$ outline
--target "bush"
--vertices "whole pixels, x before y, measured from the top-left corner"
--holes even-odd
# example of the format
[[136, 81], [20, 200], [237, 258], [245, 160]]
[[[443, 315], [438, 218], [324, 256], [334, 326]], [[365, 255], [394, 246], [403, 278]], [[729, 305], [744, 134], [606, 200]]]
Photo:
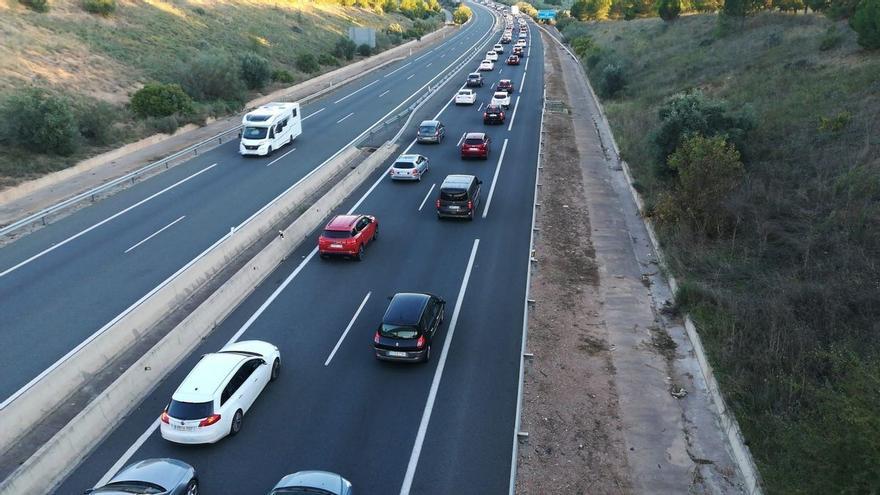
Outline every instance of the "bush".
[[826, 51], [831, 50], [839, 46], [843, 40], [843, 36], [838, 31], [836, 26], [832, 25], [827, 29], [825, 33], [821, 38], [819, 48], [822, 51]]
[[347, 60], [352, 60], [356, 52], [357, 46], [353, 41], [347, 38], [340, 38], [336, 43], [334, 47], [333, 54], [338, 58], [344, 58]]
[[248, 89], [254, 90], [258, 90], [263, 88], [269, 80], [271, 76], [271, 70], [269, 62], [264, 58], [252, 53], [245, 53], [242, 57], [240, 63], [241, 78], [245, 83]]
[[29, 9], [38, 12], [44, 13], [49, 11], [49, 5], [48, 0], [19, 0], [20, 3], [25, 6]]
[[580, 58], [585, 59], [591, 54], [597, 52], [598, 48], [595, 44], [590, 36], [586, 35], [573, 39], [570, 44], [573, 50]]
[[586, 0], [586, 14], [585, 12], [586, 19], [593, 20], [602, 20], [607, 19], [611, 4], [611, 0]]
[[861, 0], [850, 22], [851, 26], [858, 33], [858, 43], [865, 48], [873, 50], [880, 49], [880, 0]]
[[75, 152], [78, 146], [79, 128], [72, 106], [68, 99], [53, 95], [44, 90], [36, 88], [28, 88], [12, 94], [4, 102], [0, 111], [5, 128], [3, 134], [5, 141], [37, 153], [50, 153], [67, 156]]
[[107, 16], [115, 12], [117, 5], [116, 0], [83, 0], [82, 3], [83, 9], [90, 13]]
[[320, 71], [320, 65], [314, 55], [310, 53], [303, 53], [298, 55], [297, 56], [295, 62], [296, 67], [301, 71], [308, 73], [312, 73]]
[[610, 63], [601, 70], [598, 84], [600, 93], [603, 97], [612, 98], [625, 87], [626, 83], [624, 69], [619, 65], [614, 63]]
[[367, 57], [371, 55], [372, 51], [371, 47], [366, 44], [362, 44], [357, 47], [357, 51], [358, 55], [365, 57]]
[[328, 53], [321, 53], [318, 58], [318, 63], [322, 65], [331, 66], [335, 66], [339, 64], [339, 61], [332, 55]]
[[659, 0], [658, 5], [658, 13], [661, 18], [666, 21], [673, 21], [679, 17], [681, 10], [681, 0]]
[[461, 4], [453, 13], [452, 19], [454, 23], [459, 25], [463, 24], [471, 18], [472, 14], [472, 10], [463, 4]]
[[220, 100], [233, 101], [243, 101], [245, 88], [239, 71], [229, 69], [237, 65], [229, 55], [223, 52], [215, 51], [200, 54], [187, 64], [181, 64], [178, 68], [176, 78], [184, 89], [192, 98], [202, 101]]
[[177, 117], [173, 115], [162, 117], [154, 117], [148, 118], [146, 122], [147, 128], [156, 133], [168, 134], [172, 134], [180, 127], [180, 123]]
[[114, 143], [119, 139], [119, 131], [114, 124], [120, 120], [121, 113], [119, 108], [106, 102], [89, 100], [80, 104], [76, 110], [76, 117], [78, 124], [78, 133], [92, 145], [102, 146]]
[[148, 83], [142, 88], [135, 92], [130, 101], [131, 110], [140, 117], [160, 117], [172, 115], [177, 113], [186, 114], [192, 112], [192, 101], [180, 85], [176, 84]]
[[294, 80], [294, 76], [289, 71], [282, 69], [277, 69], [272, 72], [271, 77], [272, 81], [280, 83], [292, 83]]

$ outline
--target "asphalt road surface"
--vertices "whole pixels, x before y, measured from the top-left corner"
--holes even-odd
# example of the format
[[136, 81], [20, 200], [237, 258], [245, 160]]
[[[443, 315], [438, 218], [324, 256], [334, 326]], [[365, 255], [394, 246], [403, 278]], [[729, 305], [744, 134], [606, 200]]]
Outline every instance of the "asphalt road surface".
[[[392, 183], [382, 171], [355, 192], [336, 213], [355, 212], [376, 215], [380, 222], [380, 239], [368, 247], [364, 261], [320, 260], [312, 242], [299, 247], [227, 320], [129, 415], [110, 427], [115, 429], [57, 490], [64, 494], [80, 493], [128, 463], [151, 457], [174, 457], [192, 464], [199, 473], [204, 493], [265, 494], [283, 475], [308, 468], [335, 471], [352, 481], [358, 494], [500, 494], [509, 492], [523, 313], [543, 85], [543, 53], [537, 29], [532, 25], [526, 59], [518, 68], [500, 64], [487, 77], [475, 106], [448, 105], [468, 70], [437, 95], [415, 120], [436, 116], [447, 125], [447, 140], [439, 145], [412, 145], [410, 152], [425, 154], [431, 161], [431, 169], [422, 182]], [[216, 350], [232, 339], [262, 339], [281, 348], [283, 367], [280, 380], [269, 385], [245, 417], [241, 434], [207, 446], [181, 446], [164, 441], [156, 431], [158, 417], [173, 391], [203, 353]], [[376, 361], [371, 350], [372, 336], [391, 295], [405, 291], [429, 291], [447, 299], [447, 319], [437, 336], [429, 364], [401, 365]], [[251, 176], [237, 173], [244, 166], [252, 174], [268, 174], [260, 161], [238, 160], [229, 147], [201, 159], [201, 166], [223, 160], [224, 170], [206, 172], [200, 182], [224, 193], [217, 206], [199, 205], [210, 216], [237, 203], [229, 195], [245, 200], [254, 186], [237, 183]], [[476, 174], [483, 182], [483, 202], [474, 221], [437, 220], [433, 204], [444, 176], [454, 173]], [[483, 126], [481, 109], [490, 100], [495, 82], [511, 78], [516, 86], [506, 124], [499, 126]], [[462, 161], [456, 144], [466, 131], [487, 131], [492, 139], [490, 160]], [[313, 148], [324, 133], [309, 119], [304, 137], [282, 170], [298, 168], [296, 154]], [[479, 38], [492, 24], [485, 10], [475, 8], [477, 18], [467, 36]], [[354, 135], [357, 120], [350, 119], [332, 133]], [[157, 219], [154, 228], [181, 215], [177, 209]], [[176, 254], [178, 240], [161, 250], [167, 255]], [[405, 94], [400, 71], [393, 91]], [[380, 87], [361, 97], [375, 103]], [[210, 198], [200, 194], [191, 207]], [[309, 108], [313, 112], [327, 104], [319, 102]], [[178, 202], [189, 203], [187, 194], [180, 194]], [[357, 98], [349, 106], [363, 111]], [[225, 186], [227, 173], [238, 177]], [[444, 52], [440, 48], [421, 62]], [[475, 70], [478, 58], [466, 69]]]

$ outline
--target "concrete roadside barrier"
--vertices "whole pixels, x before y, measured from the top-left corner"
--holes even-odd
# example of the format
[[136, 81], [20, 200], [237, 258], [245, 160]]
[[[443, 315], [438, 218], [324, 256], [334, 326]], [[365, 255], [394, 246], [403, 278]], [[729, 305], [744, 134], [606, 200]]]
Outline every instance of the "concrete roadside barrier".
[[[151, 349], [101, 393], [0, 485], [0, 495], [48, 494], [60, 482], [112, 431], [119, 418], [127, 415], [142, 399], [261, 283], [316, 227], [398, 149], [394, 144], [386, 143], [359, 164], [284, 230], [284, 236], [278, 236], [265, 248], [257, 254]], [[292, 204], [308, 195], [297, 189], [289, 199]], [[351, 164], [350, 160], [340, 160], [333, 169], [338, 173]], [[259, 220], [261, 224], [270, 224], [273, 213], [264, 212], [266, 217]], [[315, 186], [325, 183], [326, 177], [314, 177]]]

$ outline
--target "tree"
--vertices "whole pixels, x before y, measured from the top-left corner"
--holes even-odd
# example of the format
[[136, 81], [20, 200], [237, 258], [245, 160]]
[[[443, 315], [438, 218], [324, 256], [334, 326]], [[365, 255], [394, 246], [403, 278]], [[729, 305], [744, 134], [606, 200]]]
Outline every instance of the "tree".
[[298, 69], [303, 72], [310, 73], [318, 72], [320, 69], [320, 65], [316, 57], [311, 53], [301, 53], [297, 55], [295, 60], [295, 64]]
[[771, 0], [772, 7], [777, 9], [783, 12], [795, 12], [805, 8], [804, 0]]
[[661, 18], [666, 21], [673, 21], [679, 17], [681, 10], [681, 0], [659, 0], [658, 5], [658, 13]]
[[176, 84], [148, 83], [132, 95], [130, 102], [130, 108], [137, 115], [141, 117], [162, 117], [177, 114], [186, 114], [192, 112], [192, 100], [184, 91], [180, 85]]
[[611, 0], [586, 0], [586, 18], [590, 20], [602, 20], [607, 19], [611, 4]]
[[213, 51], [200, 54], [189, 63], [179, 67], [177, 71], [177, 80], [187, 93], [196, 100], [207, 101], [213, 100], [240, 101], [244, 100], [244, 84], [240, 76], [240, 71], [229, 69], [237, 66], [236, 61], [223, 51]]
[[767, 0], [724, 0], [723, 13], [727, 16], [732, 17], [743, 18], [767, 7]]
[[357, 47], [357, 53], [361, 56], [367, 57], [371, 55], [372, 51], [371, 47], [367, 44], [362, 44]]
[[583, 35], [585, 36], [580, 36], [571, 41], [571, 45], [572, 49], [580, 58], [584, 59], [593, 52], [599, 50], [589, 35]]
[[5, 140], [23, 147], [37, 153], [52, 153], [64, 156], [72, 154], [78, 148], [78, 125], [72, 107], [67, 99], [53, 95], [42, 89], [36, 88], [26, 88], [9, 96], [4, 103], [2, 109], [3, 120], [5, 124]]
[[333, 53], [338, 58], [344, 58], [347, 60], [352, 60], [356, 52], [357, 46], [353, 41], [347, 38], [340, 38], [335, 45]]
[[578, 20], [583, 21], [588, 20], [587, 13], [588, 9], [587, 4], [587, 0], [576, 0], [572, 5], [570, 11], [570, 16]]
[[619, 64], [613, 63], [608, 63], [601, 71], [599, 75], [599, 91], [601, 95], [608, 98], [612, 98], [625, 87], [626, 81], [623, 68]]
[[271, 70], [269, 62], [264, 58], [252, 53], [245, 53], [241, 59], [240, 66], [241, 76], [248, 88], [254, 90], [262, 89], [269, 80], [271, 75]]
[[471, 18], [472, 14], [472, 10], [463, 4], [460, 4], [453, 13], [453, 22], [459, 25], [463, 24]]
[[858, 43], [865, 48], [875, 50], [880, 48], [880, 0], [862, 0], [859, 5], [850, 21], [851, 26], [858, 33]]

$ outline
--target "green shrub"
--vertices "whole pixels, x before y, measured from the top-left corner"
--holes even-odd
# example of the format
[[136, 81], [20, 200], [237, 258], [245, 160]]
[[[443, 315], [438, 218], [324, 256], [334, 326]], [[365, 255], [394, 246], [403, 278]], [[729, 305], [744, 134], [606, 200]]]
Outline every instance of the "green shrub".
[[177, 114], [189, 114], [193, 108], [191, 99], [179, 84], [148, 83], [132, 95], [130, 105], [132, 112], [141, 117], [162, 117]]
[[658, 5], [658, 13], [661, 18], [666, 21], [673, 21], [679, 17], [681, 10], [681, 0], [659, 0]]
[[826, 51], [831, 50], [839, 46], [843, 40], [842, 34], [838, 31], [836, 26], [832, 25], [827, 29], [825, 33], [821, 38], [819, 48], [822, 51]]
[[220, 51], [213, 51], [199, 54], [188, 63], [182, 64], [178, 67], [176, 79], [187, 93], [196, 100], [205, 101], [215, 100], [238, 101], [243, 101], [245, 87], [240, 75], [240, 71], [229, 70], [237, 65], [229, 55]]
[[580, 58], [585, 59], [592, 53], [598, 51], [598, 48], [588, 34], [574, 39], [570, 44], [573, 50]]
[[29, 9], [34, 11], [43, 13], [48, 12], [50, 8], [48, 0], [19, 0], [20, 3], [25, 6]]
[[625, 74], [623, 68], [619, 65], [614, 63], [610, 63], [601, 70], [599, 78], [599, 91], [602, 96], [608, 98], [612, 98], [625, 87], [626, 83]]
[[292, 83], [294, 80], [294, 76], [289, 71], [282, 69], [277, 69], [272, 72], [271, 77], [272, 81], [280, 83]]
[[116, 0], [82, 0], [83, 9], [90, 13], [96, 14], [104, 16], [108, 16], [115, 12], [117, 5]]
[[102, 146], [111, 144], [119, 140], [120, 134], [119, 130], [115, 125], [122, 117], [121, 109], [104, 101], [89, 100], [79, 104], [75, 110], [79, 134], [93, 145]]
[[334, 47], [333, 54], [338, 58], [344, 58], [347, 60], [352, 60], [356, 52], [357, 46], [353, 41], [347, 38], [340, 38], [336, 43]]
[[309, 53], [301, 53], [296, 57], [295, 64], [297, 68], [301, 71], [308, 73], [312, 73], [320, 71], [320, 65], [316, 58], [313, 54]]
[[339, 61], [332, 55], [328, 53], [321, 53], [318, 58], [318, 63], [322, 65], [331, 66], [335, 66], [339, 64]]
[[241, 77], [248, 89], [255, 90], [263, 89], [271, 77], [271, 69], [268, 60], [253, 53], [248, 52], [243, 55], [240, 61], [240, 65]]
[[172, 135], [180, 126], [179, 120], [174, 114], [162, 117], [151, 117], [146, 120], [147, 128], [153, 132]]
[[370, 56], [372, 52], [372, 48], [368, 45], [366, 44], [362, 44], [358, 46], [357, 51], [358, 55], [366, 57]]
[[873, 50], [880, 49], [880, 0], [861, 0], [850, 21], [851, 26], [858, 33], [858, 43], [865, 48]]
[[65, 156], [75, 153], [79, 144], [79, 133], [78, 124], [70, 101], [66, 98], [53, 95], [42, 89], [34, 88], [26, 88], [10, 95], [3, 103], [0, 113], [5, 126], [3, 137], [9, 144], [16, 145], [37, 153], [50, 153]]

